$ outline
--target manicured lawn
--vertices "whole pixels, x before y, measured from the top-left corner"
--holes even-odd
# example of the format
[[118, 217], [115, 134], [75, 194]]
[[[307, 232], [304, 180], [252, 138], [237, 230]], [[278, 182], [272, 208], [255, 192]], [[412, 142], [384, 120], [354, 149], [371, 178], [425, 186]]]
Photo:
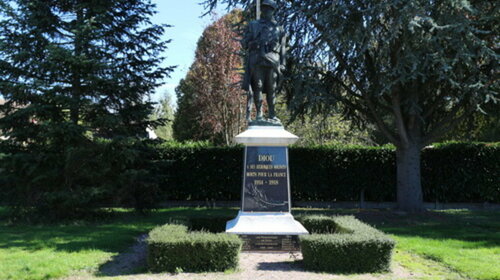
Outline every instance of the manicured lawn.
[[377, 226], [385, 232], [392, 234], [398, 243], [397, 248], [401, 250], [408, 251], [441, 263], [465, 276], [475, 279], [500, 279], [500, 213], [494, 212], [446, 211], [442, 211], [414, 219], [409, 218], [393, 219]]
[[51, 279], [69, 275], [76, 271], [98, 272], [99, 266], [131, 245], [137, 236], [150, 230], [157, 225], [164, 224], [174, 220], [185, 220], [188, 216], [199, 215], [228, 215], [232, 213], [236, 214], [238, 210], [202, 210], [178, 208], [174, 209], [165, 209], [148, 216], [136, 215], [127, 211], [118, 212], [113, 219], [99, 223], [78, 223], [67, 225], [28, 226], [24, 225], [9, 226], [4, 223], [0, 224], [0, 280], [21, 279]]
[[[390, 211], [369, 210], [361, 211], [351, 210], [353, 215], [392, 236], [397, 242], [395, 260], [411, 270], [416, 269], [423, 265], [427, 271], [437, 264], [441, 265], [449, 271], [449, 276], [443, 276], [444, 270], [440, 268], [435, 271], [443, 274], [434, 279], [455, 279], [459, 277], [467, 279], [474, 279], [489, 280], [500, 279], [500, 212], [457, 210], [431, 211], [419, 215], [406, 214]], [[320, 213], [329, 215], [329, 211], [313, 210], [308, 212]], [[424, 259], [415, 263], [415, 259], [409, 259], [410, 256]], [[430, 265], [428, 261], [432, 261], [435, 265]]]
[[[148, 216], [142, 216], [123, 210], [108, 220], [98, 223], [76, 223], [65, 225], [45, 225], [41, 226], [23, 225], [8, 225], [0, 220], [0, 279], [48, 279], [83, 273], [98, 275], [100, 265], [127, 248], [134, 242], [134, 238], [158, 225], [174, 221], [185, 220], [194, 216], [236, 216], [237, 209], [199, 209], [175, 208], [159, 210]], [[389, 211], [369, 211], [343, 210], [342, 214], [351, 214], [393, 236], [398, 243], [394, 261], [417, 275], [421, 272], [427, 276], [419, 279], [500, 279], [500, 212], [436, 211], [418, 215], [404, 215]], [[295, 213], [316, 213], [335, 214], [340, 211], [299, 210]]]

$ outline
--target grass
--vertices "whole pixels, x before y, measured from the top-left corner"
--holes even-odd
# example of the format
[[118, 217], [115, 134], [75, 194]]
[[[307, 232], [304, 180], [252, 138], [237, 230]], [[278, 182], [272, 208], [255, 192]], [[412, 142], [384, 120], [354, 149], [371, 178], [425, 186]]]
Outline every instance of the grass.
[[[0, 208], [0, 280], [41, 280], [81, 274], [98, 276], [100, 266], [130, 246], [138, 235], [149, 231], [154, 227], [171, 221], [186, 220], [190, 217], [201, 216], [236, 216], [238, 209], [206, 209], [184, 208], [162, 209], [147, 216], [138, 215], [126, 210], [121, 210], [108, 220], [97, 223], [85, 222], [61, 225], [9, 225], [1, 221], [2, 213], [6, 210]], [[500, 279], [500, 221], [498, 212], [456, 211], [435, 211], [417, 215], [406, 215], [388, 211], [376, 211], [342, 210], [340, 214], [351, 214], [389, 234], [398, 241], [394, 261], [416, 275], [416, 279], [476, 279], [487, 280]], [[321, 214], [336, 214], [340, 211], [325, 211], [306, 209], [298, 209], [294, 213]]]
[[458, 240], [446, 239], [437, 240], [415, 237], [395, 237], [399, 244], [399, 248], [415, 253], [429, 259], [442, 263], [455, 271], [474, 279], [500, 279], [500, 250], [497, 248], [483, 248], [481, 242], [466, 242]]
[[398, 248], [441, 263], [455, 271], [470, 278], [483, 280], [492, 279], [500, 279], [500, 221], [498, 212], [442, 211], [426, 218], [408, 219], [393, 219], [383, 224], [379, 224], [379, 228], [387, 233], [391, 233], [398, 243]]
[[[361, 211], [354, 215], [390, 235], [397, 241], [397, 250], [421, 257], [439, 264], [448, 270], [453, 277], [443, 277], [435, 279], [457, 279], [457, 274], [466, 279], [495, 280], [500, 279], [500, 212], [494, 212], [459, 210], [432, 211], [417, 215], [407, 215], [396, 212], [371, 210], [373, 211]], [[410, 262], [405, 262], [405, 257], [398, 260], [405, 266], [411, 269], [416, 265]]]
[[[432, 211], [416, 215], [412, 215], [388, 211], [366, 210], [368, 211], [349, 210], [351, 214], [392, 236], [397, 243], [395, 260], [410, 270], [432, 271], [432, 274], [437, 276], [424, 277], [423, 279], [461, 279], [495, 280], [500, 279], [500, 212], [458, 210]], [[329, 214], [329, 211], [319, 210], [312, 211], [303, 210], [298, 212], [325, 214]], [[436, 270], [436, 265], [442, 266]], [[411, 262], [409, 256], [413, 256]], [[416, 262], [415, 257], [419, 258]]]
[[412, 273], [416, 277], [413, 279], [426, 280], [455, 280], [468, 279], [459, 273], [448, 267], [439, 262], [426, 258], [416, 254], [412, 253], [399, 249], [397, 249], [393, 257], [394, 263], [397, 263]]
[[188, 217], [200, 215], [223, 215], [236, 214], [238, 210], [210, 210], [178, 208], [174, 209], [165, 209], [148, 216], [136, 215], [128, 211], [120, 211], [110, 220], [100, 223], [79, 223], [64, 225], [44, 225], [40, 226], [0, 224], [0, 279], [5, 280], [28, 280], [51, 279], [66, 276], [78, 271], [84, 271], [90, 273], [98, 273], [99, 266], [109, 260], [132, 244], [137, 236], [150, 230], [154, 227], [175, 220], [184, 220]]

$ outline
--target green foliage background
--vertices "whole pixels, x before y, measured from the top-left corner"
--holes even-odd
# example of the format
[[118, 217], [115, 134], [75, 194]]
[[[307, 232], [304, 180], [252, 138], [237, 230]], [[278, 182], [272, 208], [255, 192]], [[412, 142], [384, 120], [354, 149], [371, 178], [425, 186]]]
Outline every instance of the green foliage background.
[[[393, 146], [375, 147], [349, 146], [318, 146], [316, 147], [290, 147], [290, 175], [292, 198], [296, 201], [359, 201], [363, 189], [366, 201], [396, 201], [395, 150]], [[500, 184], [498, 180], [500, 176], [500, 145], [479, 143], [453, 143], [438, 144], [422, 151], [422, 175], [424, 200], [428, 202], [500, 202]], [[188, 147], [183, 147], [176, 144], [164, 144], [158, 148], [159, 161], [171, 165], [165, 174], [169, 179], [160, 184], [164, 199], [173, 200], [240, 200], [243, 166], [243, 147], [212, 147], [206, 144], [192, 144]]]
[[158, 137], [164, 140], [173, 140], [173, 127], [172, 129], [173, 124], [175, 111], [171, 95], [166, 91], [161, 98], [155, 108], [150, 118], [157, 121], [160, 120], [164, 122], [163, 124], [156, 127], [154, 131]]
[[[3, 194], [2, 201], [10, 206], [14, 217], [28, 217], [34, 220], [44, 216], [53, 219], [70, 218], [79, 218], [92, 213], [96, 206], [115, 205], [132, 206], [141, 211], [154, 208], [157, 203], [164, 200], [237, 201], [241, 199], [241, 189], [243, 154], [243, 147], [214, 147], [207, 143], [180, 144], [175, 142], [156, 143], [124, 140], [103, 140], [99, 145], [65, 150], [65, 161], [53, 161], [57, 154], [45, 153], [30, 157], [25, 154], [17, 154], [3, 158], [0, 162], [0, 190]], [[395, 201], [396, 194], [395, 169], [395, 151], [393, 147], [330, 146], [314, 147], [290, 147], [290, 178], [293, 201], [359, 201], [362, 190], [365, 200], [378, 202]], [[500, 175], [500, 145], [477, 143], [445, 143], [424, 149], [422, 162], [424, 198], [426, 202], [500, 202], [500, 185], [498, 179]], [[195, 228], [201, 227], [194, 223]]]
[[56, 151], [46, 151], [35, 153], [18, 153], [10, 155], [0, 161], [0, 191], [3, 195], [0, 201], [10, 206], [12, 218], [34, 221], [41, 220], [57, 220], [87, 218], [96, 214], [99, 206], [110, 205], [120, 205], [133, 207], [140, 211], [145, 211], [154, 207], [159, 198], [159, 184], [163, 175], [154, 159], [157, 151], [148, 146], [144, 141], [127, 138], [118, 138], [113, 140], [102, 140], [79, 147], [69, 147]]

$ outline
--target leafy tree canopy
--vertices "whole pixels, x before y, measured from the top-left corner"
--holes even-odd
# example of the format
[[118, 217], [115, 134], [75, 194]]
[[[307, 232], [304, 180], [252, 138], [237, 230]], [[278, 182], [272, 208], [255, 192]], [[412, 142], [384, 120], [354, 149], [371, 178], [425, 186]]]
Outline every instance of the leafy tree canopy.
[[178, 108], [174, 125], [174, 134], [177, 140], [209, 140], [217, 144], [232, 144], [234, 138], [241, 130], [245, 121], [245, 96], [240, 87], [241, 76], [236, 69], [242, 68], [242, 60], [238, 53], [242, 49], [238, 40], [239, 35], [234, 28], [235, 24], [241, 21], [242, 15], [241, 10], [235, 10], [219, 19], [206, 28], [198, 42], [194, 61], [187, 76], [180, 84], [177, 90], [178, 98]]
[[[284, 87], [292, 98], [291, 107], [295, 114], [317, 114], [328, 113], [341, 102], [345, 116], [360, 124], [373, 124], [391, 142], [396, 145], [398, 157], [398, 201], [401, 208], [412, 211], [422, 209], [422, 196], [420, 180], [420, 149], [440, 138], [485, 104], [493, 102], [498, 109], [498, 55], [499, 8], [497, 2], [482, 0], [447, 0], [443, 1], [425, 0], [408, 1], [396, 0], [379, 1], [363, 0], [279, 0], [278, 4], [277, 17], [285, 27], [290, 38], [289, 81]], [[239, 5], [249, 7], [249, 0], [206, 0], [204, 3], [209, 11], [219, 2], [234, 6]]]

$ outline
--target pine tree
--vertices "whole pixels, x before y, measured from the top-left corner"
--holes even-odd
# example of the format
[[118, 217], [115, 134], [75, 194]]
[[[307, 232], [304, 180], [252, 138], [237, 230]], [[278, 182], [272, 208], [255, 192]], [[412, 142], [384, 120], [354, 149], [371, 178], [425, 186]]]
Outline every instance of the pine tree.
[[164, 59], [161, 54], [166, 48], [168, 42], [161, 39], [165, 26], [152, 24], [150, 18], [155, 12], [155, 6], [148, 0], [70, 1], [14, 0], [0, 2], [0, 93], [7, 101], [0, 109], [4, 117], [0, 119], [0, 129], [9, 139], [1, 143], [2, 149], [8, 156], [5, 176], [9, 176], [8, 187], [12, 195], [21, 196], [24, 190], [27, 196], [22, 202], [24, 206], [51, 205], [48, 201], [69, 200], [78, 205], [78, 197], [85, 197], [84, 201], [100, 192], [96, 186], [89, 187], [87, 178], [73, 179], [73, 173], [68, 170], [72, 165], [68, 160], [75, 149], [92, 147], [100, 136], [113, 139], [141, 136], [145, 134], [146, 127], [157, 124], [148, 119], [153, 109], [153, 103], [145, 101], [173, 68], [161, 66]]

